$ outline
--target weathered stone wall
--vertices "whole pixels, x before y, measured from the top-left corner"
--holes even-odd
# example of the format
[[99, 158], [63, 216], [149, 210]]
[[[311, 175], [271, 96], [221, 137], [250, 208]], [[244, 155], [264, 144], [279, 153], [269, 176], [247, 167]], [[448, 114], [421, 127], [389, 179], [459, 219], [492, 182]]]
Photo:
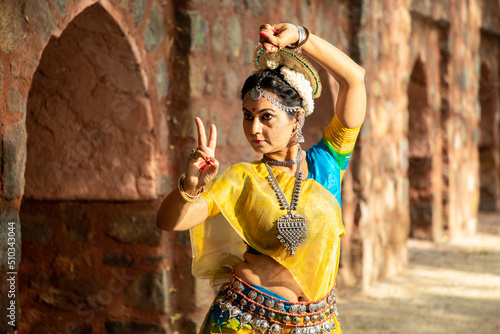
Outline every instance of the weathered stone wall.
[[155, 208], [149, 203], [139, 202], [132, 204], [61, 201], [47, 201], [23, 200], [20, 217], [23, 247], [22, 260], [19, 273], [20, 304], [22, 309], [19, 330], [28, 333], [74, 332], [78, 329], [85, 333], [119, 333], [148, 328], [153, 332], [160, 333], [167, 329], [166, 315], [172, 314], [172, 301], [170, 273], [173, 251], [164, 249], [162, 243], [176, 244], [174, 236], [165, 239], [155, 225]]
[[360, 5], [359, 32], [356, 37], [360, 61], [367, 70], [368, 108], [367, 121], [363, 127], [358, 148], [357, 160], [353, 164], [353, 193], [349, 193], [349, 198], [354, 198], [355, 206], [349, 206], [345, 216], [346, 225], [355, 225], [361, 236], [353, 236], [353, 243], [358, 245], [356, 252], [361, 254], [362, 269], [352, 270], [364, 287], [376, 279], [396, 272], [406, 265], [405, 242], [409, 231], [413, 237], [427, 238], [440, 242], [466, 234], [474, 233], [479, 199], [479, 162], [478, 157], [480, 104], [478, 99], [480, 76], [480, 30], [482, 26], [494, 35], [490, 43], [498, 45], [497, 20], [495, 14], [500, 10], [492, 1], [476, 2], [455, 1], [409, 2], [362, 1]]
[[409, 233], [409, 186], [406, 174], [408, 162], [408, 144], [407, 133], [408, 129], [407, 96], [406, 92], [409, 78], [409, 42], [411, 27], [411, 17], [404, 1], [389, 2], [371, 1], [362, 1], [361, 6], [358, 32], [356, 42], [359, 49], [359, 60], [367, 71], [366, 80], [368, 95], [368, 107], [367, 118], [360, 135], [357, 158], [352, 167], [354, 191], [358, 200], [354, 212], [350, 215], [354, 220], [353, 224], [358, 226], [360, 236], [352, 236], [361, 246], [361, 258], [353, 258], [352, 262], [361, 262], [361, 274], [356, 277], [358, 282], [365, 286], [379, 277], [394, 274], [406, 266], [407, 260], [405, 244]]
[[[31, 0], [20, 2], [8, 0], [0, 3], [0, 103], [2, 143], [1, 211], [2, 271], [6, 269], [4, 242], [7, 238], [9, 222], [15, 223], [16, 267], [8, 270], [18, 272], [16, 298], [18, 331], [25, 333], [84, 333], [170, 332], [171, 319], [174, 315], [176, 276], [170, 277], [178, 242], [175, 235], [168, 235], [157, 230], [154, 223], [159, 198], [168, 190], [169, 180], [157, 172], [170, 152], [166, 120], [174, 53], [172, 43], [176, 35], [174, 20], [174, 5], [163, 1], [45, 1]], [[2, 311], [9, 301], [4, 292], [8, 288], [2, 274]], [[2, 312], [0, 332], [13, 331]], [[169, 166], [162, 166], [165, 175]]]

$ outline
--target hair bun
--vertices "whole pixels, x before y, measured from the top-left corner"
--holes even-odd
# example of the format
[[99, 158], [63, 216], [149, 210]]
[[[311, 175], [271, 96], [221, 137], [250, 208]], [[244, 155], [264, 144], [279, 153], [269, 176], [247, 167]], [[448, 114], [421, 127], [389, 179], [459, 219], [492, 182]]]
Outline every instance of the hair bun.
[[306, 79], [310, 82], [312, 89], [312, 98], [317, 98], [321, 95], [322, 87], [319, 75], [317, 71], [311, 63], [302, 55], [295, 50], [287, 48], [282, 49], [275, 53], [271, 54], [264, 50], [260, 43], [255, 47], [253, 61], [254, 66], [257, 70], [274, 69], [281, 65], [285, 66], [299, 73], [303, 74]]

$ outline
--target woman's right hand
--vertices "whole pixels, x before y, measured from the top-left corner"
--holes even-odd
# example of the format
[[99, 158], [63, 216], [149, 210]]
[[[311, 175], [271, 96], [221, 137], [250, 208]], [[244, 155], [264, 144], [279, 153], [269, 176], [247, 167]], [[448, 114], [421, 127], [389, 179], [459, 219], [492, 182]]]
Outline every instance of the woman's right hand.
[[260, 41], [264, 49], [269, 53], [276, 53], [281, 49], [286, 47], [290, 44], [297, 43], [299, 38], [299, 34], [298, 29], [294, 24], [286, 23], [280, 23], [276, 24], [265, 24], [260, 26]]
[[204, 125], [200, 118], [196, 117], [195, 120], [198, 132], [198, 146], [191, 154], [188, 158], [183, 187], [186, 192], [191, 195], [195, 195], [199, 193], [203, 187], [209, 183], [217, 174], [219, 167], [219, 163], [215, 158], [215, 152], [217, 135], [217, 131], [215, 125], [211, 125], [210, 137], [207, 144], [207, 138]]

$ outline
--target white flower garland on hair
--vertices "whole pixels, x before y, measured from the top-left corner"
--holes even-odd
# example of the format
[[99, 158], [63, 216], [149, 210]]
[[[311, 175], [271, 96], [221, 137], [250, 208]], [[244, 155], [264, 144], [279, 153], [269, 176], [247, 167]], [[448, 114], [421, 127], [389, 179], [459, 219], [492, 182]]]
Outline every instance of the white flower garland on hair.
[[314, 109], [314, 102], [312, 96], [313, 90], [311, 85], [309, 81], [305, 77], [302, 73], [297, 72], [289, 68], [290, 67], [283, 66], [280, 70], [286, 81], [290, 86], [296, 90], [302, 99], [302, 104], [304, 108], [306, 117], [313, 113]]
[[[264, 68], [272, 69], [273, 70], [282, 65], [284, 66], [280, 70], [286, 82], [297, 91], [302, 100], [302, 105], [304, 108], [305, 116], [308, 116], [314, 112], [313, 89], [311, 83], [306, 77], [305, 75], [289, 67], [287, 63], [292, 62], [293, 64], [295, 59], [292, 59], [281, 55], [281, 53], [272, 53], [274, 54], [265, 53], [265, 58], [263, 55]], [[257, 50], [261, 49], [260, 48], [259, 44], [256, 49]], [[257, 60], [257, 68], [262, 68], [259, 66]]]
[[266, 67], [273, 70], [277, 68], [280, 64], [280, 60], [281, 58], [279, 54], [277, 53], [273, 53], [275, 54], [269, 54], [267, 59], [265, 60], [266, 62]]

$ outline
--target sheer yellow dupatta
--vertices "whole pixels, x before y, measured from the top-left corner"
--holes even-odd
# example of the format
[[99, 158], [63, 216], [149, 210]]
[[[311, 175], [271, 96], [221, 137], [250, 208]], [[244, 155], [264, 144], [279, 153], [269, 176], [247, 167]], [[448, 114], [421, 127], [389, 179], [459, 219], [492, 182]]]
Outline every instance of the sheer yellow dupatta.
[[[276, 196], [265, 177], [269, 174], [262, 162], [239, 163], [229, 168], [210, 183], [203, 195], [209, 206], [209, 217], [222, 213], [223, 218], [212, 218], [191, 230], [191, 237], [193, 252], [193, 274], [198, 277], [211, 279], [213, 284], [217, 285], [227, 281], [232, 268], [241, 260], [247, 243], [260, 252], [270, 256], [289, 270], [310, 301], [319, 299], [326, 295], [334, 285], [340, 250], [340, 238], [345, 232], [341, 219], [340, 205], [332, 194], [317, 182], [311, 179], [304, 180], [296, 213], [307, 219], [307, 238], [299, 247], [293, 257], [277, 238], [276, 220], [287, 212], [280, 209]], [[295, 178], [279, 170], [273, 171], [289, 202], [293, 190]]]

